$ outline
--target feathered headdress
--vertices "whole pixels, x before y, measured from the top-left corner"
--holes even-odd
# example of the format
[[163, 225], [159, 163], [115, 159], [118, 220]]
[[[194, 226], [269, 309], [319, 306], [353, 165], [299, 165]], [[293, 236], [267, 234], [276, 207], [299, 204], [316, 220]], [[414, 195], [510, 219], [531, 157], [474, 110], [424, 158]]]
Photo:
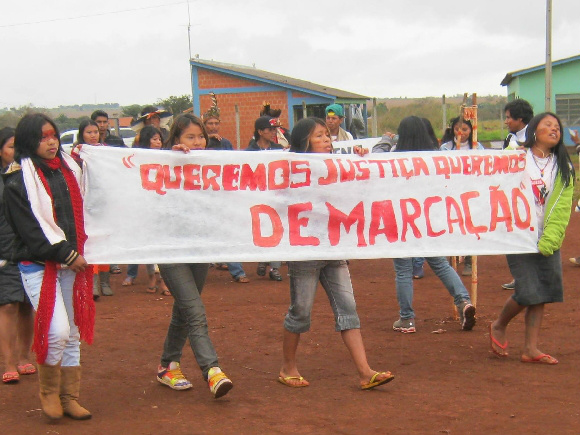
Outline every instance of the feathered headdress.
[[269, 116], [275, 118], [279, 118], [283, 110], [279, 109], [272, 109], [269, 102], [264, 101], [263, 104], [260, 114], [260, 116]]
[[220, 119], [220, 111], [219, 109], [216, 95], [212, 92], [210, 92], [211, 101], [212, 103], [210, 107], [207, 112], [204, 113], [202, 117], [204, 121], [211, 118], [215, 118]]

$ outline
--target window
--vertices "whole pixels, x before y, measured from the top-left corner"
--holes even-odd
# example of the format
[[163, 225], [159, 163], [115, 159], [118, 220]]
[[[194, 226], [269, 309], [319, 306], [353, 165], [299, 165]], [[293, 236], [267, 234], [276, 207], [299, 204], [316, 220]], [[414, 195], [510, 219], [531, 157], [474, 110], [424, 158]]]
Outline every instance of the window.
[[72, 144], [73, 144], [75, 137], [74, 133], [66, 133], [62, 135], [60, 139], [61, 143], [61, 145]]
[[576, 125], [580, 124], [580, 94], [556, 94], [556, 113], [562, 120], [563, 126], [569, 126]]

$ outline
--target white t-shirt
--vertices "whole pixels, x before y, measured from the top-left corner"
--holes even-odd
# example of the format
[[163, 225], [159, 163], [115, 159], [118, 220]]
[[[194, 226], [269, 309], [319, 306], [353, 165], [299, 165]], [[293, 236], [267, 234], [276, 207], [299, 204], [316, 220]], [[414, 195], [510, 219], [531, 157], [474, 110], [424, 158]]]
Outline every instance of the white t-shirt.
[[527, 129], [527, 125], [522, 129], [515, 134], [511, 133], [510, 132], [510, 136], [508, 145], [506, 149], [514, 150], [516, 149], [524, 143], [526, 139]]
[[526, 156], [526, 170], [530, 178], [538, 222], [538, 238], [543, 234], [543, 228], [545, 211], [545, 207], [553, 191], [554, 183], [557, 172], [556, 156], [552, 152], [546, 158], [541, 158], [534, 155], [529, 148]]

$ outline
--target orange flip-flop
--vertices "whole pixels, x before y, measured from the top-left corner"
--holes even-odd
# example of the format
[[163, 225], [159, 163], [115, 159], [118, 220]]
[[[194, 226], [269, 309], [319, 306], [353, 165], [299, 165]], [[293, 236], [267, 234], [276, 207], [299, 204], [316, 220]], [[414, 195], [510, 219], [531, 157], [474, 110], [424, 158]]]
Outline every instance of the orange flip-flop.
[[503, 345], [493, 337], [492, 326], [490, 323], [489, 327], [490, 341], [490, 345], [492, 352], [498, 356], [503, 357], [507, 357], [509, 353], [501, 353], [497, 351], [494, 347], [494, 345], [495, 345], [501, 349], [502, 351], [506, 351], [506, 350], [508, 346], [508, 342], [506, 339], [506, 341]]
[[[361, 385], [361, 389], [364, 390], [369, 390], [381, 385], [382, 385], [391, 381], [394, 379], [394, 375], [390, 372], [386, 372], [378, 372], [373, 375], [370, 380], [370, 381], [365, 384]], [[377, 379], [379, 375], [386, 375], [386, 377], [382, 379], [378, 380]]]
[[[309, 386], [309, 382], [301, 376], [287, 376], [285, 377], [281, 375], [278, 377], [278, 381], [286, 386], [296, 388], [305, 387]], [[298, 383], [292, 383], [288, 381], [297, 379]]]

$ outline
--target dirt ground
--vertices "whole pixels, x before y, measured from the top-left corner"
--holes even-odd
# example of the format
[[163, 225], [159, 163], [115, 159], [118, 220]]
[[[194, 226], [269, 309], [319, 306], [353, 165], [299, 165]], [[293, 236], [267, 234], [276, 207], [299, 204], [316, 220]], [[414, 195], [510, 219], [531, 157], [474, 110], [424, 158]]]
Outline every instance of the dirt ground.
[[511, 279], [504, 256], [479, 257], [480, 276], [476, 326], [472, 332], [463, 332], [452, 318], [451, 298], [427, 266], [425, 278], [415, 282], [415, 307], [418, 331], [412, 335], [392, 331], [392, 323], [398, 317], [392, 260], [351, 261], [350, 267], [369, 361], [374, 369], [393, 371], [397, 379], [372, 391], [358, 391], [355, 369], [338, 333], [334, 332], [333, 316], [323, 291], [317, 293], [311, 332], [304, 334], [299, 350], [299, 369], [311, 383], [309, 388], [291, 389], [276, 382], [281, 360], [282, 321], [289, 302], [288, 278], [275, 282], [255, 275], [255, 264], [244, 264], [250, 284], [233, 283], [228, 272], [211, 269], [204, 295], [212, 338], [224, 369], [236, 387], [224, 398], [214, 400], [201, 376], [189, 346], [185, 349], [181, 367], [195, 387], [186, 391], [174, 391], [156, 382], [155, 377], [173, 299], [145, 293], [144, 267], [134, 287], [120, 287], [124, 274], [113, 276], [115, 296], [102, 298], [97, 304], [96, 338], [92, 346], [82, 345], [83, 381], [80, 402], [93, 412], [92, 420], [82, 422], [66, 419], [48, 426], [39, 410], [37, 375], [23, 377], [17, 385], [0, 385], [0, 433], [8, 435], [71, 434], [275, 434], [459, 434], [580, 434], [580, 301], [578, 280], [580, 268], [572, 265], [567, 258], [580, 255], [580, 215], [574, 213], [562, 251], [565, 285], [565, 303], [548, 305], [541, 331], [541, 348], [561, 360], [558, 366], [523, 364], [519, 360], [523, 343], [523, 319], [520, 315], [509, 329], [511, 357], [502, 360], [490, 353], [488, 327], [510, 293], [499, 286]]

